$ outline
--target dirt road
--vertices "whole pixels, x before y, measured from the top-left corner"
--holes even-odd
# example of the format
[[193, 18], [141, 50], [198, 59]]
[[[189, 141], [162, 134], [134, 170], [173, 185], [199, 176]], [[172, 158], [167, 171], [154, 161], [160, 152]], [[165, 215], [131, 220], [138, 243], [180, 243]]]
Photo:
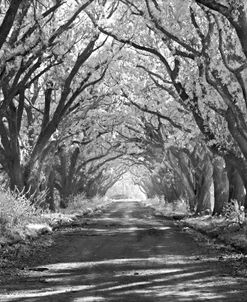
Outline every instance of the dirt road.
[[41, 263], [37, 263], [28, 272], [27, 276], [17, 282], [0, 287], [0, 301], [23, 301], [36, 302], [40, 301], [89, 302], [93, 301], [156, 302], [162, 301], [171, 302], [200, 301], [229, 301], [233, 302], [247, 301], [247, 284], [246, 279], [231, 277], [225, 264], [216, 252], [209, 253], [207, 249], [195, 242], [190, 235], [182, 231], [171, 222], [162, 220], [154, 216], [152, 210], [144, 207], [136, 202], [119, 202], [110, 206], [104, 215], [91, 219], [81, 219], [82, 226], [71, 231], [58, 232], [55, 236], [54, 246], [49, 247]]

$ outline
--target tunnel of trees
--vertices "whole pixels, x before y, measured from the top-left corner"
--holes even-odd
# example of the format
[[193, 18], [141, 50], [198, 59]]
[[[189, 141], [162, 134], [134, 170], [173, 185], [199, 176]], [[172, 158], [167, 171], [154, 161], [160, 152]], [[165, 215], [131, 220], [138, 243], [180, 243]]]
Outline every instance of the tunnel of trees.
[[148, 198], [162, 196], [169, 202], [184, 199], [192, 212], [201, 213], [207, 210], [216, 215], [221, 214], [224, 205], [234, 199], [241, 205], [246, 205], [247, 169], [247, 5], [245, 0], [92, 0], [85, 1], [64, 0], [1, 0], [0, 5], [0, 140], [1, 186], [22, 192], [35, 202], [40, 194], [46, 193], [46, 204], [53, 212], [57, 207], [66, 208], [71, 196], [81, 193], [90, 198], [96, 195], [103, 196], [127, 171], [132, 174], [134, 182]]

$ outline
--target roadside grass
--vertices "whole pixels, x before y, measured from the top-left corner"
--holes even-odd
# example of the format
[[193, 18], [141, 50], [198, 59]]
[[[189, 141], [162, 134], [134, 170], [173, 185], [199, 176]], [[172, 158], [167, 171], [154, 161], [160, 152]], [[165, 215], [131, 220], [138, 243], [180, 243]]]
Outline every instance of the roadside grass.
[[[40, 236], [63, 227], [70, 228], [75, 227], [81, 224], [77, 217], [88, 217], [102, 213], [105, 206], [112, 202], [111, 200], [104, 198], [98, 196], [90, 200], [85, 198], [83, 195], [78, 195], [71, 198], [69, 205], [66, 209], [59, 209], [54, 213], [46, 210], [42, 210], [33, 204], [20, 193], [13, 193], [0, 189], [0, 283], [17, 278], [23, 274], [24, 268], [29, 266], [33, 259], [38, 259], [47, 248], [53, 244], [53, 236]], [[39, 200], [40, 204], [43, 200]]]
[[215, 239], [224, 244], [230, 246], [234, 248], [238, 251], [242, 253], [247, 254], [247, 221], [245, 218], [240, 224], [239, 218], [239, 214], [238, 210], [233, 208], [230, 217], [222, 216], [213, 216], [209, 215], [197, 216], [196, 217], [191, 214], [184, 200], [179, 200], [173, 203], [169, 203], [162, 198], [156, 197], [155, 198], [146, 200], [144, 205], [151, 207], [155, 210], [156, 215], [164, 217], [166, 219], [172, 219], [176, 220], [181, 227], [185, 230], [188, 228], [192, 229], [212, 239]]
[[247, 225], [245, 220], [241, 225], [236, 219], [227, 219], [224, 217], [214, 217], [207, 215], [209, 216], [193, 217], [189, 217], [182, 219], [179, 223], [184, 227], [188, 227], [193, 229], [211, 238], [219, 241], [234, 248], [238, 251], [247, 254]]
[[189, 211], [188, 206], [184, 200], [180, 199], [174, 202], [167, 202], [164, 198], [155, 196], [154, 198], [145, 200], [144, 203], [145, 206], [153, 208], [155, 210], [155, 214], [159, 216], [163, 216], [167, 218], [174, 218], [181, 219], [190, 215]]
[[9, 191], [0, 190], [0, 246], [7, 243], [12, 242], [18, 241], [25, 240], [28, 235], [28, 230], [27, 226], [30, 224], [41, 224], [45, 222], [42, 216], [43, 212], [42, 210], [37, 208], [31, 204], [29, 200], [25, 198], [22, 194], [16, 193], [12, 193]]
[[65, 214], [70, 215], [70, 214], [85, 215], [89, 216], [93, 214], [99, 214], [104, 207], [110, 203], [111, 203], [111, 200], [105, 197], [102, 197], [97, 195], [91, 199], [86, 198], [84, 194], [79, 194], [72, 197], [66, 209], [60, 209], [61, 213]]
[[88, 217], [101, 214], [104, 208], [112, 202], [111, 200], [105, 197], [96, 196], [91, 199], [86, 198], [84, 194], [77, 194], [79, 195], [72, 196], [67, 207], [64, 209], [60, 209], [56, 212], [52, 213], [52, 212], [43, 213], [42, 216], [46, 221], [53, 229], [58, 228], [62, 226], [73, 226], [78, 217]]
[[33, 204], [22, 194], [17, 192], [15, 193], [5, 190], [0, 190], [0, 248], [2, 246], [14, 244], [20, 242], [24, 242], [36, 238], [45, 233], [50, 233], [54, 229], [64, 225], [67, 226], [73, 225], [78, 216], [89, 216], [101, 213], [104, 207], [111, 202], [109, 199], [97, 196], [89, 200], [83, 195], [79, 195], [72, 197], [67, 208], [65, 209], [58, 209], [57, 212], [53, 213], [47, 210], [43, 210]]

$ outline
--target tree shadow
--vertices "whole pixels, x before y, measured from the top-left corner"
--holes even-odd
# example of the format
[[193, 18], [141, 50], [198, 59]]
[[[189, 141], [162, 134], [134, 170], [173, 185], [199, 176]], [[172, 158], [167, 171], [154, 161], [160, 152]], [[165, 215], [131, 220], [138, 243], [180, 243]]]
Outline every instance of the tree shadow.
[[[244, 279], [234, 278], [227, 274], [227, 270], [223, 263], [219, 262], [217, 255], [209, 254], [206, 250], [199, 247], [195, 241], [187, 234], [172, 226], [172, 222], [166, 223], [158, 221], [147, 223], [141, 219], [126, 223], [122, 221], [114, 222], [107, 217], [76, 232], [60, 234], [55, 245], [48, 250], [49, 257], [41, 262], [42, 266], [33, 267], [24, 278], [13, 284], [6, 284], [0, 288], [0, 301], [41, 302], [54, 301], [75, 302], [106, 301], [151, 302], [168, 301], [175, 302], [198, 301], [212, 301], [216, 302], [225, 301], [246, 301], [247, 285]], [[42, 271], [37, 268], [46, 268]]]
[[197, 261], [191, 257], [187, 259], [177, 257], [177, 262], [170, 254], [166, 260], [159, 257], [124, 259], [109, 259], [104, 261], [92, 262], [53, 264], [47, 267], [49, 270], [45, 272], [31, 276], [13, 287], [7, 288], [11, 293], [6, 300], [0, 296], [2, 301], [74, 301], [142, 301], [146, 302], [151, 301], [177, 301], [181, 302], [186, 301], [242, 301], [247, 289], [245, 282], [239, 279], [235, 279], [224, 275], [216, 274], [214, 267], [218, 266], [216, 259], [205, 261], [201, 260]]

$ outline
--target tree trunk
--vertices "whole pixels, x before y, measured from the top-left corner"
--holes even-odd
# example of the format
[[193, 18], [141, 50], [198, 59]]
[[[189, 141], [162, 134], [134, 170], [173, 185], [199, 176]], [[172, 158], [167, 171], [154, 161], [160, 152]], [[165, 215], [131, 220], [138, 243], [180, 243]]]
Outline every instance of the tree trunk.
[[19, 158], [17, 155], [15, 158], [11, 157], [8, 162], [7, 164], [8, 170], [8, 174], [10, 182], [10, 188], [12, 191], [17, 190], [21, 192], [23, 191], [24, 187], [24, 178], [22, 169]]
[[59, 205], [61, 209], [64, 209], [68, 207], [69, 201], [69, 197], [71, 197], [67, 194], [65, 193], [61, 193], [60, 191], [60, 201]]
[[211, 192], [213, 180], [213, 166], [212, 166], [210, 158], [207, 156], [205, 156], [203, 165], [201, 167], [198, 171], [197, 174], [198, 179], [199, 177], [197, 195], [197, 200], [198, 202], [196, 212], [197, 214], [202, 212], [208, 210], [211, 212], [212, 203], [211, 198]]
[[223, 159], [219, 157], [216, 157], [213, 161], [213, 171], [214, 191], [214, 202], [215, 200], [214, 206], [213, 215], [219, 215], [221, 214], [223, 209], [223, 205], [228, 202], [229, 198], [229, 183], [226, 169], [225, 168], [225, 163]]
[[54, 170], [51, 170], [51, 171], [48, 178], [48, 187], [47, 185], [48, 190], [46, 198], [46, 203], [49, 207], [49, 210], [53, 212], [55, 212], [55, 208], [54, 193], [55, 176], [55, 174]]
[[188, 201], [190, 209], [192, 212], [195, 210], [196, 200], [195, 190], [195, 186], [192, 173], [191, 172], [189, 164], [190, 159], [187, 156], [183, 151], [184, 150], [176, 150], [175, 148], [171, 148], [169, 151], [168, 156], [169, 156], [169, 160], [173, 168], [176, 173], [179, 180], [180, 180], [180, 184], [183, 188], [184, 195], [185, 195]]
[[235, 167], [231, 166], [229, 167], [228, 168], [229, 189], [229, 199], [232, 200], [237, 200], [240, 205], [243, 205], [245, 202], [245, 195], [246, 197], [245, 187], [242, 179], [238, 171]]

